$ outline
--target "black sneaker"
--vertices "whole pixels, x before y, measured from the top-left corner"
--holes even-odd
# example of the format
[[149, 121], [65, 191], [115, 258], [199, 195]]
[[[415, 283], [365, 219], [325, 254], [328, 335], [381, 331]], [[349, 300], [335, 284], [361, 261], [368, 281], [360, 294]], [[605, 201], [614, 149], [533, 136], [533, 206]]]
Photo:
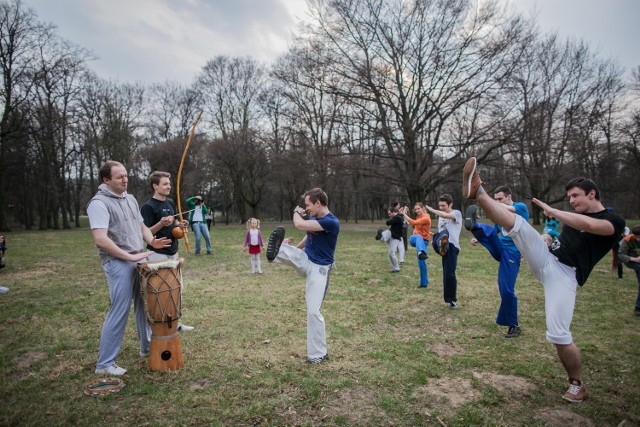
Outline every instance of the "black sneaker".
[[375, 237], [376, 240], [381, 240], [383, 231], [385, 230], [382, 229], [378, 229]]
[[421, 260], [426, 260], [428, 257], [427, 253], [424, 251], [420, 251], [418, 255], [418, 258]]
[[466, 229], [470, 231], [477, 227], [477, 205], [471, 205], [466, 209], [465, 214], [465, 216], [464, 225]]
[[285, 236], [285, 227], [279, 226], [274, 229], [269, 238], [267, 248], [266, 257], [269, 262], [272, 262], [276, 257], [278, 253]]
[[448, 304], [450, 304], [450, 308], [453, 310], [456, 310], [458, 308], [458, 304], [457, 301], [452, 301]]
[[520, 336], [521, 332], [521, 328], [517, 325], [514, 325], [509, 327], [507, 332], [505, 335], [506, 338], [514, 338]]

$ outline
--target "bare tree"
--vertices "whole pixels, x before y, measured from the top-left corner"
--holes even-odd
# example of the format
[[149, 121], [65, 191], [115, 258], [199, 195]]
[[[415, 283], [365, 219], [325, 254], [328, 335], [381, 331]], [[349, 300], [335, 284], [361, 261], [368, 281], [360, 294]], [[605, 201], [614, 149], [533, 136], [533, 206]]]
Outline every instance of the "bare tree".
[[17, 138], [18, 134], [24, 136], [25, 105], [30, 97], [33, 84], [33, 71], [34, 60], [39, 50], [51, 37], [53, 28], [38, 21], [36, 16], [32, 9], [26, 7], [21, 0], [4, 1], [0, 1], [0, 71], [2, 75], [2, 85], [0, 89], [0, 102], [2, 110], [0, 121], [0, 230], [8, 230], [8, 224], [6, 210], [8, 202], [6, 191], [9, 161], [8, 155], [12, 149], [11, 144], [20, 144]]
[[288, 219], [292, 211], [300, 202], [300, 197], [309, 186], [313, 176], [308, 172], [313, 168], [306, 152], [298, 147], [303, 145], [295, 142], [300, 134], [297, 130], [296, 117], [292, 112], [292, 103], [290, 103], [283, 87], [286, 83], [274, 78], [261, 94], [260, 99], [260, 105], [265, 119], [264, 130], [261, 136], [267, 151], [270, 181], [265, 188], [273, 195], [270, 199], [273, 211], [277, 212], [279, 220]]
[[256, 165], [252, 156], [257, 153], [261, 157], [264, 149], [258, 145], [255, 137], [260, 115], [259, 101], [265, 77], [265, 68], [255, 60], [248, 58], [231, 58], [224, 56], [218, 56], [206, 64], [198, 78], [197, 90], [202, 93], [204, 108], [213, 134], [217, 137], [212, 146], [215, 164], [220, 165], [227, 174], [225, 178], [231, 182], [234, 202], [242, 219], [246, 219], [246, 202], [255, 210], [262, 197], [261, 191], [265, 186], [259, 182], [250, 182], [248, 175], [250, 171], [258, 176], [264, 176], [262, 166]]
[[84, 86], [81, 105], [83, 117], [82, 127], [85, 138], [85, 148], [89, 156], [90, 184], [92, 188], [96, 188], [95, 172], [104, 161], [111, 159], [120, 161], [130, 170], [135, 171], [134, 163], [136, 151], [144, 146], [145, 140], [144, 136], [145, 124], [143, 115], [145, 103], [144, 93], [146, 88], [138, 84], [121, 83], [114, 81], [107, 81], [94, 77]]
[[471, 149], [487, 153], [504, 141], [497, 134], [502, 117], [493, 115], [490, 107], [500, 93], [502, 81], [516, 68], [528, 35], [524, 21], [505, 13], [495, 2], [456, 0], [422, 0], [418, 1], [386, 0], [338, 0], [330, 2], [317, 2], [314, 10], [315, 26], [310, 27], [310, 36], [329, 49], [324, 59], [340, 79], [340, 85], [330, 88], [333, 92], [347, 99], [359, 110], [367, 113], [369, 123], [384, 146], [383, 159], [391, 164], [393, 173], [385, 176], [389, 183], [403, 187], [412, 202], [421, 200], [449, 176], [461, 169], [463, 159]]
[[628, 118], [620, 123], [620, 128], [622, 145], [620, 165], [621, 169], [620, 173], [624, 180], [619, 187], [625, 194], [625, 198], [620, 200], [621, 208], [634, 218], [640, 217], [640, 174], [637, 173], [640, 169], [640, 65], [632, 70], [632, 79], [629, 86], [630, 89], [632, 109]]
[[283, 113], [287, 116], [291, 129], [297, 136], [291, 143], [299, 144], [299, 149], [305, 151], [310, 158], [309, 164], [311, 168], [309, 172], [314, 185], [324, 188], [332, 192], [330, 180], [337, 170], [331, 164], [340, 152], [340, 137], [339, 133], [341, 117], [345, 112], [346, 100], [329, 89], [338, 85], [334, 80], [339, 76], [332, 75], [318, 54], [318, 45], [305, 48], [294, 49], [280, 59], [271, 73], [279, 82], [280, 94], [288, 101]]
[[[231, 193], [227, 190], [227, 194], [232, 194], [235, 205], [241, 222], [245, 222], [249, 216], [259, 217], [259, 205], [262, 200], [267, 182], [266, 178], [269, 173], [266, 151], [254, 134], [247, 135], [242, 132], [228, 133], [226, 138], [214, 140], [209, 149], [213, 162], [213, 167], [217, 182], [228, 182], [231, 187]], [[249, 207], [250, 213], [246, 212]]]
[[53, 228], [60, 228], [59, 220], [62, 219], [62, 226], [66, 229], [70, 228], [71, 200], [67, 184], [69, 179], [74, 178], [68, 175], [78, 153], [72, 129], [77, 120], [76, 114], [79, 104], [79, 99], [86, 70], [85, 63], [93, 57], [89, 52], [70, 43], [54, 37], [40, 50], [33, 79], [34, 85], [32, 104], [32, 140], [35, 144], [36, 162], [38, 168], [31, 171], [38, 177], [36, 188], [32, 189], [34, 198], [38, 203], [40, 229]]
[[241, 131], [246, 131], [255, 126], [258, 112], [258, 101], [265, 73], [264, 67], [251, 58], [232, 58], [225, 56], [218, 56], [206, 64], [198, 78], [197, 88], [202, 94], [207, 118], [215, 134], [225, 138], [231, 133]]
[[[561, 41], [556, 33], [539, 39], [527, 49], [527, 55], [522, 67], [512, 76], [513, 90], [510, 94], [518, 101], [518, 118], [509, 122], [517, 131], [511, 132], [510, 147], [514, 156], [507, 154], [507, 160], [520, 182], [526, 183], [526, 193], [554, 203], [564, 200], [563, 184], [571, 177], [582, 173], [597, 178], [595, 164], [602, 160], [601, 142], [608, 139], [611, 148], [611, 122], [623, 89], [620, 78], [620, 70], [607, 61], [601, 61], [591, 53], [585, 42]], [[532, 220], [538, 224], [540, 219], [538, 206], [533, 206]]]
[[186, 87], [176, 82], [167, 81], [161, 84], [152, 84], [149, 90], [149, 97], [146, 102], [149, 106], [150, 138], [153, 141], [162, 141], [181, 136], [186, 137], [188, 136], [193, 119], [201, 109], [201, 97], [198, 91], [192, 88]]

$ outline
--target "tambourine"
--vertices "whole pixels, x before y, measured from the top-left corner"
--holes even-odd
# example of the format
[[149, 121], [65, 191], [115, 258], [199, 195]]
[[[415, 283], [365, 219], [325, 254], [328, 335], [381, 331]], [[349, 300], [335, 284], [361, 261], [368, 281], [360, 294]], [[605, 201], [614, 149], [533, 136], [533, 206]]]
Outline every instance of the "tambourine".
[[101, 397], [111, 395], [117, 393], [125, 387], [125, 383], [121, 379], [113, 377], [107, 377], [105, 378], [99, 378], [85, 385], [83, 389], [84, 394], [91, 397]]

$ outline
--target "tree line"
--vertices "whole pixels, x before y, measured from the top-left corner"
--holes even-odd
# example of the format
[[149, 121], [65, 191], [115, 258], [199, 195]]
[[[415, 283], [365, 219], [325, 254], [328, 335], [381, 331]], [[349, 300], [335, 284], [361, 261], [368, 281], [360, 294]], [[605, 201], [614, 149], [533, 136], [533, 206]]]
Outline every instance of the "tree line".
[[[0, 230], [8, 230], [11, 225], [32, 229], [79, 227], [86, 204], [98, 186], [97, 168], [108, 158], [122, 162], [130, 173], [129, 191], [143, 201], [150, 196], [146, 178], [152, 170], [166, 170], [175, 177], [192, 124], [199, 111], [204, 112], [183, 168], [181, 194], [185, 197], [200, 193], [225, 222], [243, 222], [250, 217], [277, 220], [288, 219], [306, 188], [320, 186], [328, 192], [332, 211], [346, 221], [382, 219], [391, 201], [434, 203], [440, 193], [448, 192], [461, 202], [461, 169], [468, 156], [477, 155], [488, 189], [508, 183], [519, 200], [536, 197], [554, 204], [564, 203], [564, 182], [583, 174], [600, 184], [606, 203], [627, 217], [640, 218], [640, 65], [627, 77], [616, 61], [600, 57], [583, 41], [560, 38], [556, 33], [542, 33], [533, 18], [516, 14], [499, 1], [461, 0], [339, 0], [310, 2], [309, 20], [301, 26], [290, 49], [269, 65], [248, 57], [217, 56], [206, 62], [189, 86], [170, 81], [146, 84], [104, 80], [89, 68], [94, 53], [58, 35], [54, 25], [42, 22], [22, 0], [0, 0], [0, 68], [2, 72], [0, 134]], [[534, 223], [541, 216], [533, 205]]]

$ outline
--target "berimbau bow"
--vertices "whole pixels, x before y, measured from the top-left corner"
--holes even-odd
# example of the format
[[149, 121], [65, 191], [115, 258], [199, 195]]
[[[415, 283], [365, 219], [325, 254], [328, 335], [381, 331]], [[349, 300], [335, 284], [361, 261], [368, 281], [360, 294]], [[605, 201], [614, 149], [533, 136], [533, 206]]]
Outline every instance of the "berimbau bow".
[[[183, 219], [182, 212], [180, 191], [181, 185], [181, 179], [182, 171], [185, 159], [191, 142], [195, 133], [195, 129], [201, 117], [203, 112], [201, 110], [193, 124], [184, 150], [182, 156], [177, 176], [176, 191], [177, 200], [180, 222], [183, 223]], [[186, 230], [184, 236], [185, 242], [185, 246], [187, 253], [190, 251], [188, 238]]]

